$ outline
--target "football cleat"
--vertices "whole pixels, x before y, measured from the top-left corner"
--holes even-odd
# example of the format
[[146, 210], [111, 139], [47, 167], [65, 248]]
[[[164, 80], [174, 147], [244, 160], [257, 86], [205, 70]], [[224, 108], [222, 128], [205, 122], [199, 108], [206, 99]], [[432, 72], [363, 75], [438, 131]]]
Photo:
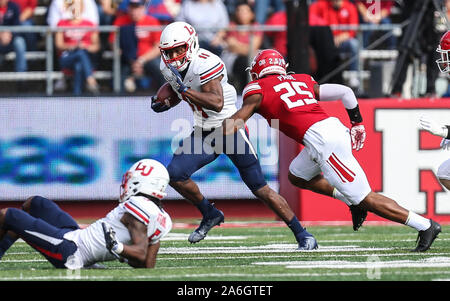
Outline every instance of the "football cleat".
[[216, 212], [215, 216], [210, 218], [206, 218], [204, 217], [201, 222], [199, 227], [191, 233], [188, 239], [189, 243], [196, 243], [204, 239], [209, 231], [214, 227], [214, 226], [219, 225], [224, 222], [224, 216], [223, 212], [215, 208]]
[[431, 246], [433, 242], [438, 235], [441, 231], [441, 225], [436, 222], [430, 219], [431, 226], [427, 229], [422, 231], [419, 231], [417, 239], [417, 245], [413, 252], [424, 252], [428, 250]]
[[302, 250], [300, 251], [307, 250], [311, 250], [318, 249], [318, 244], [316, 240], [313, 235], [305, 231], [303, 231], [307, 233], [302, 237], [300, 242], [299, 243], [297, 250]]
[[365, 220], [367, 216], [367, 211], [362, 209], [355, 205], [350, 205], [349, 208], [352, 215], [353, 229], [355, 231], [359, 231], [357, 230], [361, 227]]

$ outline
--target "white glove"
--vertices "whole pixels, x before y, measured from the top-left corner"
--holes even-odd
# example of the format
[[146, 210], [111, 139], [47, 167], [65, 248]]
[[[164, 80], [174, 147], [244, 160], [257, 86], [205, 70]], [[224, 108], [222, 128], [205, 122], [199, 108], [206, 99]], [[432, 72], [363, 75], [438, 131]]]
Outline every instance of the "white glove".
[[444, 139], [446, 138], [442, 139], [441, 144], [440, 142], [440, 147], [445, 150], [445, 149], [450, 150], [450, 139]]
[[425, 130], [431, 133], [431, 134], [445, 138], [448, 134], [448, 129], [446, 126], [436, 122], [432, 120], [427, 116], [421, 116], [420, 119], [420, 124], [421, 129]]
[[352, 148], [358, 151], [363, 148], [366, 137], [366, 133], [364, 125], [361, 123], [353, 123], [350, 132], [352, 144]]

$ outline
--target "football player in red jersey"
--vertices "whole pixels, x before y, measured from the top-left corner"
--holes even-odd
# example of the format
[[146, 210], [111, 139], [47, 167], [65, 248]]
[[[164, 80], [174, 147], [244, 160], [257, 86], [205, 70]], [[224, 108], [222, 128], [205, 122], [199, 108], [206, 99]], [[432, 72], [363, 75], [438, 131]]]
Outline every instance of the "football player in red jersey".
[[[305, 146], [298, 156], [291, 163], [289, 169], [289, 179], [295, 186], [340, 199], [349, 205], [356, 206], [362, 210], [369, 211], [389, 220], [408, 225], [418, 231], [418, 243], [414, 251], [421, 252], [428, 250], [442, 228], [434, 221], [423, 217], [398, 205], [394, 200], [372, 191], [364, 172], [352, 153], [352, 148], [358, 150], [362, 148], [366, 136], [357, 100], [352, 90], [344, 85], [334, 84], [319, 85], [309, 74], [291, 74], [286, 72], [286, 64], [282, 55], [275, 50], [267, 49], [259, 52], [254, 59], [250, 68], [250, 73], [253, 80], [243, 90], [243, 105], [234, 115], [223, 123], [225, 135], [233, 133], [249, 119], [254, 113], [258, 113], [267, 119], [270, 125], [273, 119], [278, 120], [280, 131]], [[340, 99], [349, 114], [353, 126], [350, 130], [334, 117], [330, 117], [321, 107], [317, 100], [327, 101]]]
[[[433, 120], [427, 116], [422, 116], [419, 122], [420, 128], [429, 132], [434, 135], [439, 136], [443, 138], [440, 144], [441, 148], [444, 149], [450, 150], [450, 125], [445, 125], [440, 123]], [[450, 69], [450, 59], [449, 55], [450, 49], [450, 31], [447, 31], [441, 38], [440, 42], [436, 50], [440, 54], [440, 58], [436, 62], [438, 66], [440, 71], [448, 76]], [[436, 175], [443, 186], [450, 190], [450, 158], [441, 164], [438, 169]]]

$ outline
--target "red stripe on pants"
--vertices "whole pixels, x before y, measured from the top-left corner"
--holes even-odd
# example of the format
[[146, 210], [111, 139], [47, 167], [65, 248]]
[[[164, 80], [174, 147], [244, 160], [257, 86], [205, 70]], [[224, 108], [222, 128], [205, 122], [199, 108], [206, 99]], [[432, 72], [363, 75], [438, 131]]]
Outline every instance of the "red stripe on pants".
[[[335, 167], [339, 172], [348, 182], [352, 182], [354, 179], [354, 178], [345, 168], [344, 170], [345, 165], [341, 166], [335, 159], [333, 156], [330, 156], [329, 158], [329, 162], [331, 163], [333, 167]], [[354, 174], [353, 171], [352, 173]]]

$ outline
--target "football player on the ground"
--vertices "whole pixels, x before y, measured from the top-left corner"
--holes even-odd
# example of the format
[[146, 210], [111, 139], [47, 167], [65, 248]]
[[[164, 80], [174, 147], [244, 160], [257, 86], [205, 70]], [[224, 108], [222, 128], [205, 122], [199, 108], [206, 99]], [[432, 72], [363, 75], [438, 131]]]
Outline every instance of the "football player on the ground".
[[[179, 193], [198, 208], [202, 215], [202, 220], [198, 228], [189, 235], [188, 242], [195, 243], [201, 241], [214, 226], [219, 225], [224, 221], [224, 214], [205, 198], [198, 186], [191, 178], [192, 174], [204, 166], [214, 161], [221, 153], [225, 153], [238, 169], [242, 179], [252, 193], [270, 207], [288, 226], [292, 231], [298, 243], [298, 250], [308, 250], [317, 248], [317, 243], [313, 235], [307, 232], [301, 225], [285, 199], [267, 185], [256, 153], [249, 140], [248, 133], [243, 129], [236, 132], [232, 138], [227, 141], [224, 136], [221, 129], [222, 121], [235, 113], [237, 96], [236, 90], [228, 81], [226, 68], [220, 57], [204, 49], [199, 48], [197, 33], [190, 24], [183, 22], [174, 22], [165, 27], [160, 38], [161, 60], [161, 72], [181, 98], [187, 102], [193, 110], [194, 118], [194, 129], [189, 137], [185, 138], [175, 152], [172, 159], [167, 168], [170, 176], [170, 185]], [[152, 99], [152, 109], [156, 112], [162, 112], [170, 108]]]
[[[290, 163], [289, 178], [293, 185], [326, 195], [336, 197], [346, 202], [395, 222], [405, 224], [419, 231], [417, 245], [414, 251], [422, 252], [428, 250], [442, 228], [435, 221], [423, 217], [398, 205], [394, 200], [372, 191], [364, 172], [352, 153], [352, 142], [355, 149], [362, 147], [365, 137], [365, 133], [357, 100], [352, 90], [346, 86], [335, 84], [326, 84], [320, 85], [308, 74], [287, 74], [285, 60], [277, 51], [269, 49], [259, 52], [252, 62], [250, 73], [253, 80], [245, 88], [243, 94], [243, 106], [228, 120], [224, 121], [224, 134], [231, 134], [238, 130], [238, 125], [247, 120], [256, 112], [269, 120], [278, 119], [280, 131], [305, 146], [298, 156]], [[347, 110], [352, 124], [350, 131], [337, 118], [329, 116], [321, 107], [317, 100], [340, 100]]]
[[169, 176], [165, 167], [156, 160], [144, 159], [135, 163], [124, 176], [121, 187], [120, 204], [103, 218], [98, 220], [84, 229], [80, 229], [78, 225], [70, 215], [63, 211], [52, 201], [39, 196], [30, 197], [23, 205], [22, 210], [15, 208], [5, 208], [0, 211], [0, 239], [8, 235], [11, 244], [19, 237], [36, 250], [40, 252], [51, 264], [57, 268], [77, 269], [91, 266], [96, 263], [118, 259], [122, 262], [127, 262], [131, 267], [152, 268], [156, 265], [156, 258], [160, 245], [160, 239], [170, 231], [172, 226], [171, 217], [162, 209], [161, 200], [165, 195], [165, 190], [169, 181]]

